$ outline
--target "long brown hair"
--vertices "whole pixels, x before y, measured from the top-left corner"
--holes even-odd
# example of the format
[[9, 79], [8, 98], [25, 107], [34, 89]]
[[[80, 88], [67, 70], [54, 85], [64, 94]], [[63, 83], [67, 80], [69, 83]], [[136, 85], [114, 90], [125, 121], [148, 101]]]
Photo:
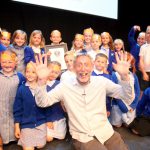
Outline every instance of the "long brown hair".
[[132, 60], [130, 62], [132, 71], [130, 72], [135, 73], [136, 72], [135, 63], [135, 59], [131, 53], [127, 52], [127, 60]]

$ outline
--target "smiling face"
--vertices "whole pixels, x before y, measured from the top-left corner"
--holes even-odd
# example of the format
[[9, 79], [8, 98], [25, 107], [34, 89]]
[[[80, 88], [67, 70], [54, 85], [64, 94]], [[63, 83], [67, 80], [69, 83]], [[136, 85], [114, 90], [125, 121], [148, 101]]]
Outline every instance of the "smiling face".
[[139, 46], [141, 46], [146, 42], [145, 37], [145, 32], [140, 32], [137, 39], [137, 44], [138, 42]]
[[105, 32], [101, 34], [101, 37], [102, 43], [104, 46], [109, 44], [110, 40], [110, 38], [109, 33]]
[[15, 42], [17, 46], [23, 46], [25, 42], [25, 35], [23, 34], [19, 34], [14, 38], [14, 42]]
[[91, 74], [93, 70], [93, 65], [92, 60], [89, 55], [79, 55], [81, 56], [77, 56], [75, 61], [74, 63], [74, 67], [77, 77], [78, 82], [82, 85], [85, 85], [89, 83]]
[[51, 40], [53, 44], [59, 44], [61, 42], [62, 38], [61, 37], [61, 33], [57, 30], [53, 30], [55, 31], [52, 31], [50, 39]]
[[50, 81], [56, 80], [59, 75], [60, 75], [61, 71], [61, 66], [58, 64], [54, 63], [50, 63], [48, 66], [49, 71], [50, 69], [50, 74], [48, 80], [49, 78], [49, 82]]
[[65, 62], [68, 70], [73, 71], [74, 67], [73, 69], [74, 56], [73, 54], [69, 54], [65, 56]]
[[7, 47], [10, 45], [10, 41], [11, 35], [9, 32], [5, 31], [1, 33], [3, 34], [2, 35], [0, 39], [0, 40], [3, 45]]
[[107, 58], [102, 56], [97, 56], [94, 62], [95, 68], [99, 71], [104, 71], [107, 67]]
[[25, 75], [28, 82], [36, 82], [37, 80], [37, 75], [35, 67], [30, 63], [28, 63], [26, 68]]
[[9, 75], [13, 73], [15, 69], [16, 65], [16, 55], [12, 53], [12, 54], [6, 51], [2, 53], [1, 56], [1, 66], [3, 70], [3, 72], [7, 75]]

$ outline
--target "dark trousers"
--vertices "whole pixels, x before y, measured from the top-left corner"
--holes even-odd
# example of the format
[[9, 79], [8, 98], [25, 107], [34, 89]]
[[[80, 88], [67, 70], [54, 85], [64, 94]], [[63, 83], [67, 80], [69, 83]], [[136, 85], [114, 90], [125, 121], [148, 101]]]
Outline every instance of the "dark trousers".
[[75, 150], [128, 150], [127, 146], [122, 139], [119, 133], [115, 132], [114, 133], [104, 144], [104, 145], [100, 143], [97, 139], [95, 139], [86, 143], [83, 143], [78, 141], [74, 139], [73, 142], [73, 143]]

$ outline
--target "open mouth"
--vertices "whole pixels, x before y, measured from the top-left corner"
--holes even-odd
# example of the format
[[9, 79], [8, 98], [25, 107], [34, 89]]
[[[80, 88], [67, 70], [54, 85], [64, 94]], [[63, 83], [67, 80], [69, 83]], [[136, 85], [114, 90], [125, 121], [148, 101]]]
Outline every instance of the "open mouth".
[[85, 78], [88, 74], [89, 73], [79, 73], [80, 77]]

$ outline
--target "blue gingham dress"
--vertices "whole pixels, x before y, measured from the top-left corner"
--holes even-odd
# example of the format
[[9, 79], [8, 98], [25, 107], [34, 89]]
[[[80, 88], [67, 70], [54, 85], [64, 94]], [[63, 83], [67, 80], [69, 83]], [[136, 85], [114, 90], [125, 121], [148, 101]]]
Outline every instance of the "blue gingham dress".
[[8, 77], [3, 74], [2, 69], [0, 72], [0, 134], [2, 137], [4, 145], [5, 144], [9, 143], [11, 141], [15, 141], [16, 139], [14, 133], [14, 127], [13, 110], [13, 105], [16, 94], [17, 88], [19, 83], [19, 79], [17, 73], [18, 72], [14, 72], [14, 74], [12, 76]]

